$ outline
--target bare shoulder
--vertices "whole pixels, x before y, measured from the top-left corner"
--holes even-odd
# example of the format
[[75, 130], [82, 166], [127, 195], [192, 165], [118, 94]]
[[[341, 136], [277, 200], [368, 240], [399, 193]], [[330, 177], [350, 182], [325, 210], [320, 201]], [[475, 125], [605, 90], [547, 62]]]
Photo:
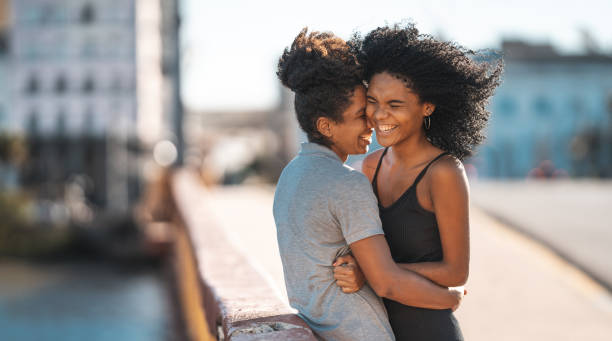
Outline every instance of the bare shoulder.
[[379, 149], [367, 155], [364, 159], [362, 165], [362, 172], [366, 175], [368, 179], [372, 182], [376, 168], [384, 150], [385, 149]]
[[432, 184], [441, 183], [458, 182], [460, 183], [464, 181], [467, 185], [465, 169], [462, 162], [454, 156], [450, 155], [447, 155], [434, 162], [431, 166], [429, 171], [432, 182]]

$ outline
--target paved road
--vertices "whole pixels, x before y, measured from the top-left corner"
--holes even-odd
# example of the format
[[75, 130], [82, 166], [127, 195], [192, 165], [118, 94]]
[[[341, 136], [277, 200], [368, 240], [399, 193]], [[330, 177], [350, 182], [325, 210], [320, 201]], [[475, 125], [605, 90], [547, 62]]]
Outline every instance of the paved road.
[[588, 273], [612, 292], [612, 181], [518, 181], [516, 182], [485, 182], [472, 184], [472, 201], [485, 211], [553, 249], [562, 256]]
[[[487, 216], [478, 209], [472, 209], [472, 231], [471, 272], [468, 287], [469, 293], [457, 314], [466, 339], [471, 341], [500, 340], [612, 340], [612, 299], [609, 292], [581, 272], [538, 244]], [[273, 187], [227, 187], [214, 189], [211, 193], [209, 206], [220, 224], [224, 226], [233, 242], [248, 253], [254, 264], [268, 275], [270, 282], [277, 287], [280, 295], [285, 291], [272, 214]]]

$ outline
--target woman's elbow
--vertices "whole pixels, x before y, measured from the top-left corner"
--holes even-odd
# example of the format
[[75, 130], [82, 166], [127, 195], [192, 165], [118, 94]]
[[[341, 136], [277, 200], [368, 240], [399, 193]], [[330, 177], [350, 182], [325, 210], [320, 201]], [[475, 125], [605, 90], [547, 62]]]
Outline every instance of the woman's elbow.
[[464, 277], [458, 277], [449, 279], [446, 283], [442, 284], [445, 286], [450, 287], [456, 287], [465, 285], [467, 281], [467, 276], [462, 276]]
[[468, 279], [469, 272], [468, 269], [462, 270], [464, 269], [460, 269], [460, 270], [453, 271], [451, 275], [447, 279], [446, 283], [441, 284], [448, 287], [454, 287], [461, 286], [465, 285]]
[[378, 280], [370, 282], [369, 283], [374, 292], [380, 297], [384, 298], [388, 298], [391, 294], [391, 286], [385, 281]]

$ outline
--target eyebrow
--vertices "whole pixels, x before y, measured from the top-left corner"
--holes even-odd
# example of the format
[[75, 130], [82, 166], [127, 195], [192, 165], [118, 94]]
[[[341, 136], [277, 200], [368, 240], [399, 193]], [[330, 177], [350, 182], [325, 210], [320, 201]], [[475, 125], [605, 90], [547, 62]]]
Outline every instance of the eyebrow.
[[[391, 104], [404, 104], [408, 103], [406, 101], [398, 100], [391, 100], [386, 103]], [[371, 99], [377, 100], [376, 99], [374, 96], [368, 95], [367, 94], [366, 98]]]

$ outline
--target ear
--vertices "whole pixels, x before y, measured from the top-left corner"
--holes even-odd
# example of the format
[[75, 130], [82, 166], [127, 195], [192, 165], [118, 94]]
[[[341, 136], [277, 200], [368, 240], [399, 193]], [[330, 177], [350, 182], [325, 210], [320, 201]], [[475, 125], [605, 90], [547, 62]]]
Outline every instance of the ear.
[[424, 116], [429, 116], [434, 112], [436, 107], [433, 103], [427, 102], [425, 102], [424, 105], [424, 113], [423, 111]]
[[317, 119], [316, 126], [318, 131], [324, 136], [328, 138], [331, 138], [333, 134], [330, 119], [326, 117], [320, 117]]

